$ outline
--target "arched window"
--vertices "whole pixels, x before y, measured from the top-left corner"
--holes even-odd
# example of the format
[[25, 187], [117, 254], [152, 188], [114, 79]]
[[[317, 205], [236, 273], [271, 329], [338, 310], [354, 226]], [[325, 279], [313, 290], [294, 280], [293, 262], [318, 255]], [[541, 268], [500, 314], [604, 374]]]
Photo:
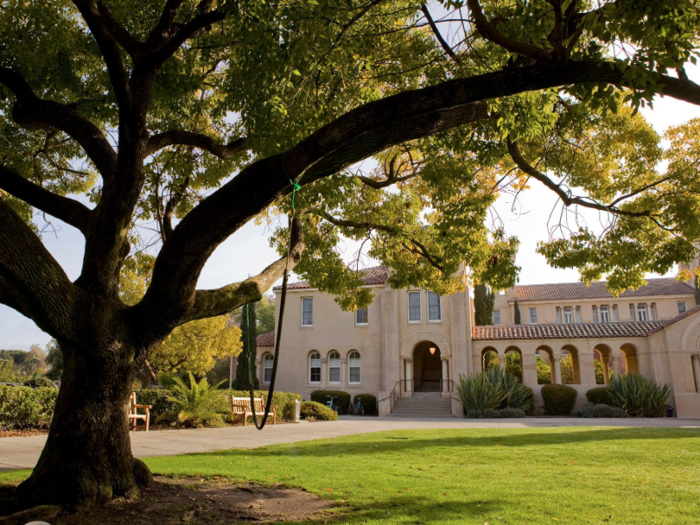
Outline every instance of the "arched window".
[[334, 351], [329, 354], [328, 362], [329, 374], [328, 378], [329, 383], [335, 383], [339, 384], [341, 381], [341, 365], [340, 354], [336, 351]]
[[270, 354], [266, 354], [263, 359], [263, 383], [270, 383], [272, 375], [273, 364], [274, 360], [273, 356]]
[[321, 383], [321, 356], [319, 352], [314, 351], [310, 354], [309, 359], [309, 383]]
[[349, 377], [349, 384], [359, 384], [361, 381], [361, 357], [358, 351], [353, 351], [348, 355]]

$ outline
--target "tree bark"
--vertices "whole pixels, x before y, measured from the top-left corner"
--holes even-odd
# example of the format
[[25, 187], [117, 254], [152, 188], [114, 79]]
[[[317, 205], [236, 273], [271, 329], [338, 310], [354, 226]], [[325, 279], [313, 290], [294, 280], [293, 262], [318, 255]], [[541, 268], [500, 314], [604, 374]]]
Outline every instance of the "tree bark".
[[18, 487], [16, 504], [19, 510], [42, 504], [59, 504], [71, 507], [80, 507], [109, 502], [112, 498], [121, 496], [130, 497], [137, 496], [141, 488], [149, 485], [152, 478], [146, 464], [132, 457], [127, 416], [127, 406], [136, 369], [126, 355], [134, 355], [134, 349], [118, 341], [113, 341], [98, 349], [78, 350], [59, 340], [65, 362], [62, 384], [47, 441], [38, 463], [30, 477]]

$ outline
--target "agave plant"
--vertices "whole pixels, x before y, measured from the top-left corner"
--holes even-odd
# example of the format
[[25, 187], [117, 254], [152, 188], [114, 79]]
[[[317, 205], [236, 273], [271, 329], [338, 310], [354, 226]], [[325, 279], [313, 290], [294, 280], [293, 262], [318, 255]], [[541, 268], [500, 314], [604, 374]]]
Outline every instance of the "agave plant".
[[510, 408], [519, 409], [527, 413], [534, 408], [534, 396], [532, 390], [519, 382], [514, 376], [505, 373], [499, 367], [492, 367], [483, 372], [467, 377], [461, 375], [457, 391], [466, 410], [481, 410]]
[[609, 382], [608, 397], [612, 406], [624, 409], [629, 417], [664, 417], [666, 409], [666, 402], [670, 394], [670, 386], [666, 384], [660, 386], [638, 374], [631, 373], [629, 374], [618, 374]]
[[167, 399], [179, 407], [178, 420], [183, 426], [191, 427], [210, 426], [219, 426], [223, 424], [221, 413], [225, 410], [223, 397], [217, 389], [220, 384], [210, 385], [205, 377], [197, 383], [191, 372], [189, 375], [189, 387], [184, 382], [180, 377], [173, 377], [173, 384], [171, 388], [173, 395]]

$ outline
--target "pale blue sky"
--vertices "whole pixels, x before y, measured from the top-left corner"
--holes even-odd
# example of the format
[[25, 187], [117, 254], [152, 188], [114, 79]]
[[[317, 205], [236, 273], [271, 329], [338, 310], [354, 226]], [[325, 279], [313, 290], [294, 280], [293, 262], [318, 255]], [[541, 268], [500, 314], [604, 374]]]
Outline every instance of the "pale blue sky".
[[[520, 195], [520, 213], [514, 215], [510, 210], [512, 199], [511, 195], [504, 195], [495, 206], [508, 234], [519, 236], [521, 246], [516, 261], [522, 268], [520, 284], [578, 281], [578, 273], [573, 270], [558, 270], [548, 267], [543, 257], [535, 253], [537, 243], [548, 238], [547, 224], [552, 207], [557, 199], [549, 190], [533, 183], [533, 188]], [[250, 223], [233, 235], [217, 249], [207, 263], [199, 281], [199, 288], [214, 288], [243, 279], [258, 272], [277, 257], [268, 244], [270, 229]], [[0, 305], [0, 349], [17, 349], [28, 350], [32, 344], [46, 345], [51, 337], [39, 329], [33, 322], [7, 307]], [[46, 232], [43, 237], [44, 244], [62, 266], [71, 279], [77, 278], [80, 272], [84, 247], [82, 235], [75, 229], [55, 220], [56, 234]], [[656, 100], [653, 110], [643, 110], [644, 114], [659, 132], [663, 132], [668, 126], [679, 124], [700, 116], [700, 107], [670, 99], [661, 98]], [[356, 253], [356, 246], [349, 244], [341, 248], [347, 261]], [[689, 76], [696, 82], [700, 81], [700, 68], [695, 67], [688, 70]], [[586, 217], [591, 224], [596, 220], [596, 215], [588, 213]]]

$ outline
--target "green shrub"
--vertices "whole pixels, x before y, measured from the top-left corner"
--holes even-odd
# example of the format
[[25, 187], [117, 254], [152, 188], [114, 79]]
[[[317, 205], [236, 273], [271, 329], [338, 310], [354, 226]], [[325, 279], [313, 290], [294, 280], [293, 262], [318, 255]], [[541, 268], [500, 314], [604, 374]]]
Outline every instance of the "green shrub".
[[355, 404], [359, 401], [363, 409], [364, 415], [377, 415], [377, 399], [375, 395], [369, 394], [355, 394], [353, 404]]
[[169, 400], [173, 395], [172, 391], [168, 389], [139, 389], [135, 391], [137, 403], [140, 404], [151, 405], [150, 413], [152, 421], [167, 422], [176, 422], [179, 410], [179, 404]]
[[40, 388], [44, 387], [49, 388], [54, 388], [51, 380], [45, 376], [40, 375], [29, 380], [24, 383], [24, 386], [35, 388]]
[[552, 415], [570, 415], [574, 408], [577, 396], [577, 392], [574, 388], [564, 385], [546, 385], [542, 387], [542, 396], [544, 401], [544, 405], [546, 413]]
[[[295, 400], [301, 401], [301, 395], [294, 393], [283, 392], [275, 391], [273, 394], [272, 405], [277, 407], [277, 415], [280, 420], [291, 421], [295, 418]], [[226, 402], [230, 413], [230, 396], [250, 398], [250, 391], [230, 390], [225, 390]], [[254, 397], [261, 398], [266, 402], [267, 401], [268, 391], [258, 390], [254, 392]]]
[[587, 401], [592, 404], [597, 405], [601, 404], [604, 405], [610, 405], [610, 402], [608, 392], [608, 387], [598, 387], [587, 391], [586, 394]]
[[312, 392], [310, 396], [311, 400], [327, 406], [327, 402], [329, 401], [329, 396], [334, 398], [335, 402], [340, 405], [339, 414], [347, 414], [351, 399], [351, 395], [344, 391], [332, 390], [317, 390]]
[[622, 418], [626, 417], [626, 413], [623, 409], [610, 406], [606, 404], [585, 403], [578, 412], [579, 417], [586, 418]]
[[472, 419], [480, 419], [485, 418], [489, 419], [494, 418], [521, 418], [525, 416], [525, 412], [523, 410], [514, 408], [506, 408], [502, 409], [489, 409], [483, 410], [473, 409], [467, 412], [466, 417]]
[[517, 408], [526, 413], [534, 409], [534, 394], [531, 389], [520, 383], [518, 379], [509, 374], [504, 373], [500, 368], [492, 367], [481, 373], [466, 377], [462, 375], [457, 390], [464, 407], [467, 412], [471, 410], [479, 410], [511, 408]]
[[664, 417], [666, 412], [666, 403], [670, 393], [670, 386], [666, 384], [660, 386], [638, 374], [631, 373], [629, 374], [618, 374], [610, 380], [608, 394], [611, 406], [621, 408], [631, 417]]
[[314, 401], [303, 401], [301, 407], [301, 419], [333, 421], [338, 419], [337, 413], [325, 405]]
[[189, 372], [189, 387], [178, 377], [174, 378], [174, 384], [172, 390], [172, 395], [167, 400], [174, 403], [178, 406], [177, 422], [186, 427], [219, 426], [223, 425], [222, 413], [226, 411], [226, 406], [220, 392], [216, 389], [218, 385], [210, 385], [204, 377], [197, 383], [193, 375]]
[[50, 424], [54, 412], [58, 390], [54, 388], [40, 388], [0, 386], [0, 427], [15, 429], [47, 428]]

